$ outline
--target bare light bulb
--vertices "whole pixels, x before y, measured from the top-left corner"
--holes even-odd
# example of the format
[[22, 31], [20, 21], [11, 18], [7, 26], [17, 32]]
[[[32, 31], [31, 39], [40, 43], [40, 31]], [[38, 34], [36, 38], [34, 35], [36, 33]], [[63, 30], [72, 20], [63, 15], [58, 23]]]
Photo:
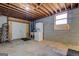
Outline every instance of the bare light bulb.
[[29, 7], [26, 7], [27, 12], [29, 9]]

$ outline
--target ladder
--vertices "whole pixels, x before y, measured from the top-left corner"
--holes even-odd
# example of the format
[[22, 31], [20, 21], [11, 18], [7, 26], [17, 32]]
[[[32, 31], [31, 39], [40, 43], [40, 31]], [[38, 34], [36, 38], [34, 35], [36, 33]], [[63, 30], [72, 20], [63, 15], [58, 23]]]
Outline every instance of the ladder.
[[2, 28], [0, 28], [0, 44], [1, 42], [2, 32]]
[[6, 41], [7, 39], [8, 41], [8, 25], [9, 24], [5, 23], [3, 25], [2, 23], [2, 28], [0, 30], [1, 30], [0, 33], [0, 41], [1, 43]]

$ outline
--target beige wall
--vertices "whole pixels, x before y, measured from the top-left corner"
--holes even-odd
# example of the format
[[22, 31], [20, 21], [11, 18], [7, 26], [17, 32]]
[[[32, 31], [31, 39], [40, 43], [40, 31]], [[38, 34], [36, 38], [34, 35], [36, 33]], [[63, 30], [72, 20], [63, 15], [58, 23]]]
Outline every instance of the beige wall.
[[[12, 17], [8, 17], [9, 30], [9, 36], [8, 34], [10, 42], [12, 39], [12, 28], [13, 30], [12, 26], [12, 22], [15, 22], [22, 23], [26, 24], [26, 33], [30, 34], [29, 33], [29, 26], [30, 22], [25, 20], [13, 18]], [[17, 27], [17, 29], [18, 29], [18, 28]], [[15, 32], [16, 32], [16, 31], [15, 30]], [[29, 36], [29, 35], [28, 34], [28, 36]]]

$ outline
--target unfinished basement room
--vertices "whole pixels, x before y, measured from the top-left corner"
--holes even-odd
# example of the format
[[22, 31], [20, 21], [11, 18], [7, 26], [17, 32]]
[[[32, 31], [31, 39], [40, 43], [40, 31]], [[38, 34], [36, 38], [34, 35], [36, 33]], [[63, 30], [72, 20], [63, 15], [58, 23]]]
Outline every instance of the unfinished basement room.
[[0, 55], [7, 56], [79, 56], [79, 4], [77, 3], [0, 3]]

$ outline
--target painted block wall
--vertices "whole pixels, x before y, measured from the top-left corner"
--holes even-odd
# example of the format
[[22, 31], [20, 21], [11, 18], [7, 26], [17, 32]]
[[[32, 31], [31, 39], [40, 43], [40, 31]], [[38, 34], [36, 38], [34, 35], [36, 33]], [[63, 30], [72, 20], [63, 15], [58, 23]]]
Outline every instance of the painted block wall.
[[1, 15], [0, 18], [0, 29], [2, 26], [2, 24], [7, 23], [7, 16], [5, 16]]
[[79, 8], [78, 8], [68, 11], [68, 21], [70, 29], [66, 31], [67, 30], [63, 31], [65, 30], [62, 31], [54, 30], [54, 23], [55, 17], [54, 19], [55, 15], [54, 15], [44, 18], [38, 20], [35, 22], [42, 22], [44, 25], [44, 39], [46, 40], [50, 40], [63, 43], [69, 45], [67, 44], [71, 45], [69, 44], [74, 45], [79, 45]]

